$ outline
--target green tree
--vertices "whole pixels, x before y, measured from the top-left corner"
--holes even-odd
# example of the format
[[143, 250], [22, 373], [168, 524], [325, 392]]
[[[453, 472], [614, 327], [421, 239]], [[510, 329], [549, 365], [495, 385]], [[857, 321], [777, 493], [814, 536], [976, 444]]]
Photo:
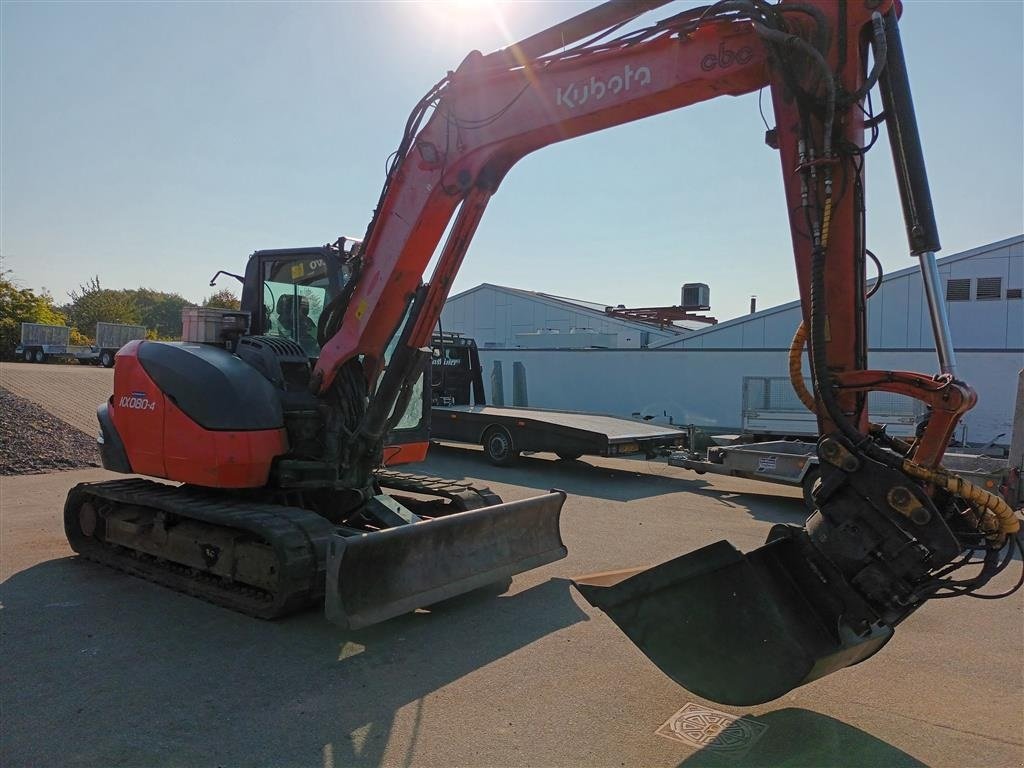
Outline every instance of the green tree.
[[0, 359], [12, 359], [14, 355], [14, 348], [20, 341], [20, 323], [30, 322], [54, 325], [66, 325], [65, 317], [54, 307], [51, 296], [44, 291], [37, 293], [31, 289], [18, 287], [8, 271], [0, 272]]
[[140, 322], [153, 332], [156, 338], [173, 339], [180, 339], [182, 330], [181, 315], [182, 308], [191, 305], [191, 302], [178, 294], [159, 291], [149, 288], [140, 288], [121, 291], [135, 303], [139, 310]]
[[209, 308], [220, 308], [232, 310], [240, 310], [240, 301], [230, 289], [224, 288], [213, 294], [204, 300], [202, 306]]
[[87, 346], [92, 344], [93, 340], [88, 337], [79, 331], [76, 327], [72, 327], [70, 332], [69, 343], [72, 345], [76, 345]]
[[139, 307], [133, 297], [122, 291], [102, 288], [99, 278], [95, 276], [77, 290], [69, 291], [71, 300], [70, 315], [74, 325], [86, 336], [95, 338], [97, 322], [129, 323], [134, 324], [140, 321]]

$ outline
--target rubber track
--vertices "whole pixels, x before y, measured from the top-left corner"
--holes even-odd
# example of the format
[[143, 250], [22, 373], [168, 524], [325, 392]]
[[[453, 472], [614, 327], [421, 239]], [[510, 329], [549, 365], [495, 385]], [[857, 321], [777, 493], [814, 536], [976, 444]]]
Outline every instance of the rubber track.
[[[65, 508], [65, 530], [72, 548], [86, 558], [225, 607], [262, 619], [271, 619], [304, 609], [323, 600], [327, 543], [336, 529], [329, 521], [314, 512], [296, 507], [228, 500], [221, 495], [190, 488], [181, 488], [139, 479], [128, 479], [97, 483], [80, 483], [70, 491]], [[90, 497], [108, 502], [145, 507], [210, 524], [245, 531], [272, 547], [277, 556], [279, 581], [274, 593], [227, 581], [219, 577], [114, 545], [108, 545], [83, 536], [78, 527], [78, 508]]]
[[478, 487], [463, 481], [457, 481], [431, 476], [400, 472], [392, 470], [380, 469], [373, 474], [382, 488], [439, 496], [450, 499], [457, 508], [455, 511], [466, 511], [502, 503], [502, 499], [487, 487]]

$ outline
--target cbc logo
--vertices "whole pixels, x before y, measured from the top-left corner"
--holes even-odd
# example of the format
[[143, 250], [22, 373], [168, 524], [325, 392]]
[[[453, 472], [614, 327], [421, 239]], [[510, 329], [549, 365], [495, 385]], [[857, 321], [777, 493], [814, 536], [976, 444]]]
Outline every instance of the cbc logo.
[[725, 46], [724, 42], [720, 44], [718, 52], [706, 55], [701, 61], [701, 68], [705, 71], [711, 71], [717, 68], [728, 68], [735, 64], [740, 65], [748, 64], [753, 59], [753, 49], [747, 46], [743, 47], [736, 51], [729, 50]]

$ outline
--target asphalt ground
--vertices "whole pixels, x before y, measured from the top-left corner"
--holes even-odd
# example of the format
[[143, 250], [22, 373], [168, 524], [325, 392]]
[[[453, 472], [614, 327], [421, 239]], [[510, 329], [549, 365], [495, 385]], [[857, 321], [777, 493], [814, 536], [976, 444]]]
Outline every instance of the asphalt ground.
[[[438, 610], [417, 612], [358, 632], [342, 632], [314, 612], [274, 622], [260, 622], [72, 557], [60, 523], [64, 497], [73, 483], [114, 477], [102, 469], [0, 478], [0, 764], [6, 766], [690, 766], [1017, 766], [1024, 765], [1023, 594], [995, 602], [957, 598], [928, 604], [898, 628], [895, 639], [875, 657], [758, 707], [736, 708], [705, 702], [664, 677], [610, 622], [570, 588], [568, 578], [582, 573], [656, 563], [725, 537], [744, 550], [759, 546], [773, 522], [800, 522], [805, 515], [798, 490], [737, 479], [700, 476], [659, 463], [600, 459], [567, 463], [540, 454], [508, 469], [491, 468], [474, 449], [434, 448], [422, 471], [487, 483], [509, 501], [557, 486], [570, 493], [561, 520], [568, 558], [517, 577], [503, 596], [470, 596]], [[22, 396], [54, 399], [69, 420], [94, 409], [96, 369], [44, 366], [19, 374], [16, 390], [7, 365], [0, 367], [0, 383]], [[672, 716], [685, 709], [672, 738], [656, 733]], [[1017, 573], [1003, 573], [989, 590], [1011, 587]]]

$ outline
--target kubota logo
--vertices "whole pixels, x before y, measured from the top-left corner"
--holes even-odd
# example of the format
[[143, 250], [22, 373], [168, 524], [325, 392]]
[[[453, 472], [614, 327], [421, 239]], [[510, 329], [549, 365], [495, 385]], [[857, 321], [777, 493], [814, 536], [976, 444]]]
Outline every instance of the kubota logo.
[[155, 411], [156, 406], [156, 402], [148, 399], [147, 393], [140, 391], [136, 391], [128, 395], [123, 395], [118, 402], [119, 407], [137, 410], [146, 410]]
[[642, 66], [635, 69], [627, 64], [622, 75], [614, 75], [606, 80], [592, 76], [588, 81], [572, 84], [564, 88], [558, 88], [556, 92], [556, 105], [571, 109], [581, 106], [592, 100], [599, 101], [609, 94], [614, 95], [627, 91], [634, 87], [643, 87], [651, 84], [651, 72], [648, 67]]
[[727, 68], [732, 66], [733, 64], [744, 65], [750, 62], [753, 57], [753, 50], [750, 46], [745, 46], [736, 51], [727, 49], [724, 42], [722, 42], [717, 53], [709, 54], [703, 57], [701, 61], [701, 68], [705, 71], [710, 71], [716, 68]]

